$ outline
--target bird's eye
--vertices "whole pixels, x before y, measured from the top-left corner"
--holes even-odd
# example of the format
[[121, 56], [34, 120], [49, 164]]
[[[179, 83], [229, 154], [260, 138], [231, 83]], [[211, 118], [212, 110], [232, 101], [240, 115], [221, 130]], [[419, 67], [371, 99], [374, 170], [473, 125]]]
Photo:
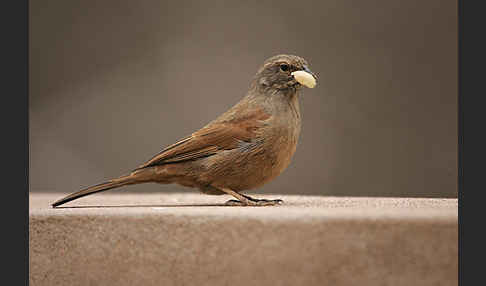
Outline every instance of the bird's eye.
[[281, 64], [280, 67], [281, 70], [285, 72], [289, 70], [289, 65], [285, 64]]

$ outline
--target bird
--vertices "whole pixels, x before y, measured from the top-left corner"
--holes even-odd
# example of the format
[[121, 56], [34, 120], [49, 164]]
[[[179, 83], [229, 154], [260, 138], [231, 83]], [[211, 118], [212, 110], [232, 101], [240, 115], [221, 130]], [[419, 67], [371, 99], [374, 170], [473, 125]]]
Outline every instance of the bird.
[[244, 194], [243, 191], [255, 189], [274, 179], [287, 168], [296, 150], [301, 128], [301, 114], [299, 102], [303, 87], [314, 88], [317, 82], [317, 75], [310, 70], [308, 62], [299, 56], [286, 54], [280, 54], [266, 59], [253, 77], [246, 95], [237, 103], [214, 120], [192, 134], [169, 146], [127, 174], [70, 194], [52, 203], [54, 208], [73, 200], [92, 194], [128, 185], [145, 183], [178, 184], [186, 187], [197, 188], [204, 194], [215, 195], [229, 195], [235, 198], [228, 201], [224, 205], [235, 206], [270, 206], [282, 204], [282, 199], [257, 199]]

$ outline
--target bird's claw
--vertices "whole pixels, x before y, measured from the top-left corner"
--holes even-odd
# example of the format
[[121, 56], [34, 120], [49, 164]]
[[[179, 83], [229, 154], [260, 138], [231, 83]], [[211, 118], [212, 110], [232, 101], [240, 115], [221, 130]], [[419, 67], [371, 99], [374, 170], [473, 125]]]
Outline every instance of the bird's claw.
[[225, 203], [225, 205], [230, 206], [270, 206], [279, 205], [283, 203], [283, 200], [277, 199], [273, 200], [261, 199], [253, 199], [244, 201], [236, 200], [230, 200]]

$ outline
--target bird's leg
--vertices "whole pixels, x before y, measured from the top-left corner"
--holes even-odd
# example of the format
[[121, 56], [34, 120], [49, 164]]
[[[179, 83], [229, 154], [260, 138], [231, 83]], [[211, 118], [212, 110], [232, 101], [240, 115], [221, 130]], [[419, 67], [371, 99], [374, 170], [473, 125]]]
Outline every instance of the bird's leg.
[[234, 196], [237, 200], [230, 200], [226, 202], [226, 205], [235, 206], [270, 206], [274, 205], [281, 204], [283, 201], [279, 199], [273, 200], [260, 199], [256, 199], [246, 195], [241, 194], [237, 192], [227, 188], [220, 188], [220, 190], [230, 195]]

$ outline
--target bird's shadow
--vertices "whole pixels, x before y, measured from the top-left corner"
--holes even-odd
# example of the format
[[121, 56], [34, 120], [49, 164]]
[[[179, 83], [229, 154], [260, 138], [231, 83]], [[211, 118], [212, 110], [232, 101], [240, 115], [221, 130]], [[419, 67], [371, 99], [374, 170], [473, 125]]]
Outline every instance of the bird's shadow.
[[223, 203], [219, 203], [221, 204], [174, 204], [152, 205], [101, 205], [97, 205], [75, 206], [62, 206], [52, 207], [55, 209], [74, 209], [97, 208], [167, 208], [190, 207], [232, 207], [231, 205], [227, 205]]

